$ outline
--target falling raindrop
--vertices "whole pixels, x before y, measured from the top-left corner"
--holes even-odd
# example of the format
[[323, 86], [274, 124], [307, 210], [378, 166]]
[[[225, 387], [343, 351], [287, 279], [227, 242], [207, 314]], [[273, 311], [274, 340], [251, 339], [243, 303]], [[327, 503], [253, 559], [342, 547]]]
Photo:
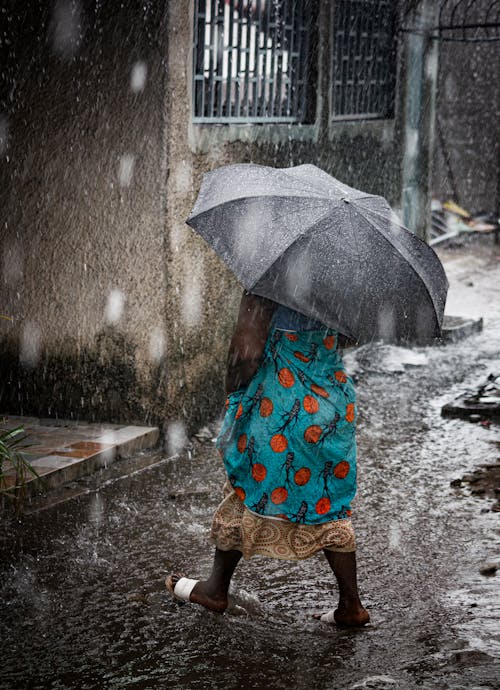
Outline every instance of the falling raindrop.
[[405, 153], [408, 158], [413, 158], [417, 155], [418, 151], [419, 141], [419, 134], [418, 129], [408, 126], [406, 129], [406, 136]]
[[23, 268], [24, 264], [22, 246], [18, 239], [7, 243], [4, 246], [2, 260], [2, 273], [4, 285], [5, 284], [13, 287], [23, 280]]
[[170, 178], [174, 187], [176, 192], [180, 194], [186, 195], [192, 192], [192, 175], [193, 173], [191, 164], [187, 160], [182, 160], [173, 168]]
[[149, 355], [151, 360], [156, 363], [160, 362], [165, 353], [165, 334], [162, 328], [156, 327], [153, 331], [150, 336], [149, 347]]
[[100, 494], [96, 493], [97, 494], [93, 494], [89, 502], [88, 510], [89, 520], [97, 526], [101, 524], [103, 518], [104, 510], [104, 503], [102, 498]]
[[185, 427], [182, 421], [179, 420], [168, 423], [166, 434], [166, 448], [168, 455], [175, 455], [182, 451], [188, 441]]
[[82, 38], [82, 23], [81, 19], [82, 11], [80, 2], [76, 0], [57, 0], [54, 6], [51, 24], [49, 31], [51, 35], [53, 48], [55, 52], [65, 58], [69, 58], [76, 54], [81, 44]]
[[120, 319], [123, 312], [125, 297], [122, 291], [118, 289], [113, 289], [108, 296], [105, 309], [105, 321], [110, 324], [116, 324]]
[[401, 529], [399, 524], [392, 522], [389, 527], [389, 549], [395, 550], [399, 548], [401, 539]]
[[20, 340], [19, 361], [22, 366], [28, 369], [31, 369], [37, 366], [40, 358], [41, 342], [41, 335], [39, 327], [34, 323], [30, 321], [26, 321], [23, 326], [21, 333]]
[[0, 156], [4, 154], [7, 149], [8, 145], [8, 119], [6, 115], [0, 113]]
[[135, 157], [130, 154], [126, 154], [121, 157], [120, 161], [118, 177], [119, 179], [119, 183], [121, 187], [129, 187], [131, 183], [133, 175], [135, 162]]
[[201, 324], [203, 316], [202, 312], [204, 279], [204, 263], [201, 257], [194, 262], [190, 263], [190, 270], [185, 274], [190, 278], [185, 280], [183, 287], [181, 302], [182, 317], [184, 324], [188, 327], [194, 327]]
[[130, 81], [130, 85], [132, 92], [136, 93], [140, 93], [144, 90], [147, 76], [147, 67], [146, 63], [142, 61], [139, 61], [134, 64], [132, 68]]

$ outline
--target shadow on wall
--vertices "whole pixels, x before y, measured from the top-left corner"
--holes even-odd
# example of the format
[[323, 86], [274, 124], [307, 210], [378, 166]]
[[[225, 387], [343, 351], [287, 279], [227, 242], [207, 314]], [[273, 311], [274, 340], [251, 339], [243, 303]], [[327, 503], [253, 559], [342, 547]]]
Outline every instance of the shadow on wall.
[[94, 346], [81, 348], [75, 339], [66, 339], [64, 352], [54, 353], [42, 351], [37, 363], [21, 362], [19, 344], [11, 339], [0, 344], [0, 356], [4, 373], [0, 382], [0, 409], [6, 413], [44, 417], [56, 417], [93, 422], [156, 424], [165, 419], [166, 405], [166, 363], [164, 358], [155, 363], [144, 376], [138, 377], [135, 356], [136, 346], [129, 342], [123, 334], [108, 326], [98, 332]]

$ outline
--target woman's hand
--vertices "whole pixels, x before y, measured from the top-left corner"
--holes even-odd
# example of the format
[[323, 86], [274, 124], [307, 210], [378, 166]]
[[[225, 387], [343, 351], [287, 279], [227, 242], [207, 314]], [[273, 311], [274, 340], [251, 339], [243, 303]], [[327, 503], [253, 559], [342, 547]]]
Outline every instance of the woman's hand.
[[254, 375], [259, 365], [264, 348], [272, 316], [277, 307], [276, 303], [245, 291], [241, 300], [237, 324], [229, 348], [226, 379], [226, 393], [231, 393], [246, 385]]

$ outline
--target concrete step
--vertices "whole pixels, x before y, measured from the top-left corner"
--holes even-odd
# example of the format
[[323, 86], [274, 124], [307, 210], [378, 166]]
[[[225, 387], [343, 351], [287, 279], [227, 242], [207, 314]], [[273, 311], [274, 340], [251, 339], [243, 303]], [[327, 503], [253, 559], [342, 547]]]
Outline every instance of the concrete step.
[[[9, 429], [19, 426], [24, 428], [25, 441], [19, 449], [37, 473], [38, 477], [28, 472], [25, 477], [26, 491], [31, 496], [34, 492], [52, 489], [108, 466], [119, 458], [128, 457], [141, 450], [154, 448], [159, 443], [160, 432], [158, 427], [109, 424], [94, 424], [57, 419], [45, 419], [8, 415], [0, 415], [0, 428]], [[4, 488], [12, 488], [20, 482], [13, 468], [4, 467]]]
[[442, 340], [445, 342], [455, 342], [483, 330], [483, 318], [472, 318], [457, 316], [445, 315], [443, 320], [442, 331]]

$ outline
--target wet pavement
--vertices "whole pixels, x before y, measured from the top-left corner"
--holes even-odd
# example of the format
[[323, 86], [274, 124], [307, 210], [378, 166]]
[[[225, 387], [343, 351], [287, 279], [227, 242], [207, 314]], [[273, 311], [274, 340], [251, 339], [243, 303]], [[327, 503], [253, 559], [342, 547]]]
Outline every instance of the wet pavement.
[[340, 630], [314, 620], [312, 614], [333, 608], [336, 587], [322, 555], [297, 564], [258, 558], [240, 564], [235, 574], [231, 609], [221, 617], [193, 605], [178, 606], [164, 592], [165, 574], [176, 569], [196, 578], [210, 569], [212, 551], [207, 538], [212, 514], [218, 502], [224, 473], [210, 440], [193, 442], [188, 454], [168, 461], [165, 453], [142, 453], [125, 465], [119, 464], [79, 483], [80, 493], [51, 507], [45, 505], [20, 520], [4, 518], [0, 527], [2, 688], [316, 688], [330, 690], [353, 688], [418, 688], [498, 688], [500, 645], [498, 575], [480, 574], [487, 564], [500, 564], [497, 512], [493, 512], [494, 498], [473, 494], [470, 485], [456, 480], [481, 466], [498, 464], [500, 427], [441, 417], [442, 406], [499, 368], [500, 318], [500, 262], [492, 245], [484, 256], [470, 255], [464, 264], [459, 253], [446, 260], [452, 286], [450, 314], [484, 316], [484, 330], [464, 340], [430, 348], [407, 349], [387, 346], [366, 346], [346, 353], [346, 365], [358, 379], [359, 425], [359, 490], [353, 516], [357, 537], [360, 587], [364, 604], [371, 611], [372, 625], [361, 631]]

